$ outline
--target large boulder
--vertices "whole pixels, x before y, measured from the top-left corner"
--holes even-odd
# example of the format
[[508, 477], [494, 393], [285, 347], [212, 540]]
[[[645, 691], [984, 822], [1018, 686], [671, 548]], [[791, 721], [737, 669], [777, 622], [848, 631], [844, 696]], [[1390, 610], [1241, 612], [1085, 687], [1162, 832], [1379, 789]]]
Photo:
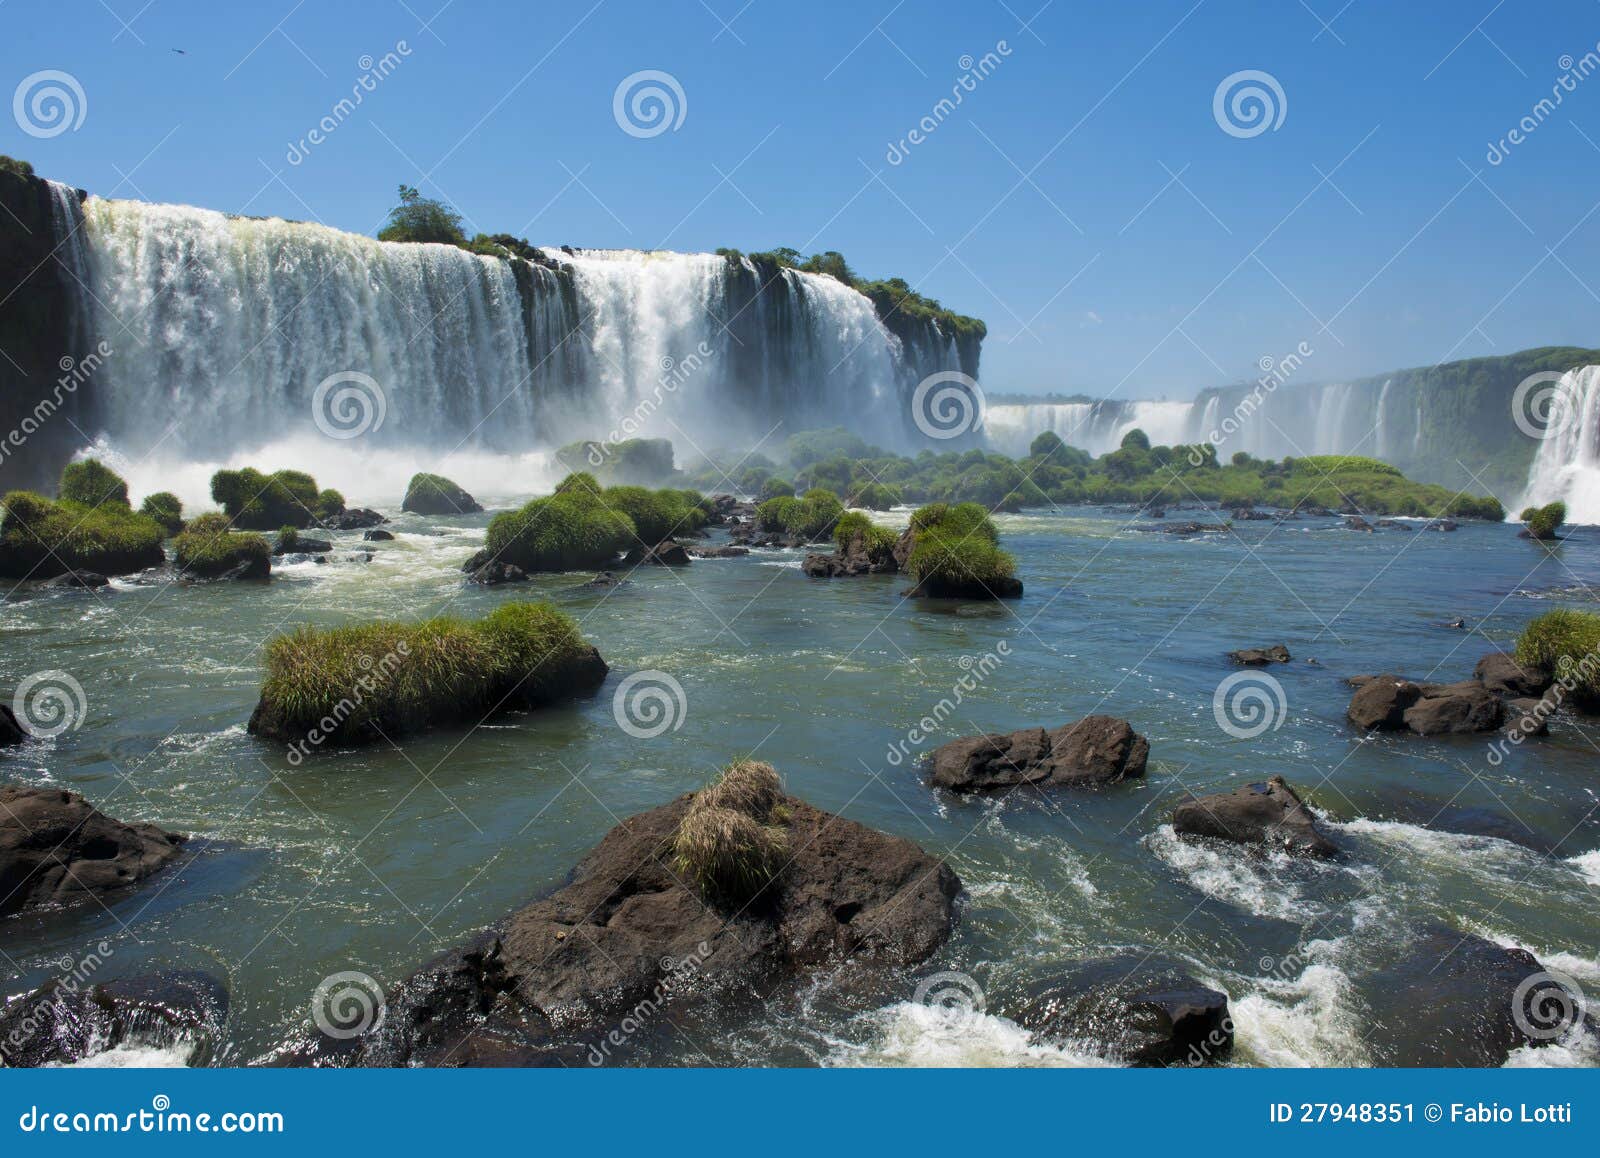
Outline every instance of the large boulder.
[[148, 877], [176, 856], [184, 837], [147, 824], [125, 824], [102, 814], [77, 793], [56, 789], [4, 786], [0, 788], [0, 915], [28, 908], [71, 902], [124, 889]]
[[228, 1012], [227, 990], [215, 979], [199, 972], [168, 972], [103, 983], [87, 983], [84, 976], [94, 963], [88, 956], [65, 978], [53, 979], [33, 991], [9, 998], [0, 1008], [0, 1063], [14, 1067], [66, 1066], [118, 1048], [166, 1049], [186, 1065], [203, 1065], [212, 1059]]
[[1264, 648], [1247, 648], [1229, 652], [1229, 657], [1237, 664], [1244, 666], [1262, 666], [1273, 663], [1289, 663], [1292, 657], [1286, 647], [1280, 644]]
[[28, 738], [28, 734], [18, 722], [12, 709], [8, 703], [0, 702], [0, 747], [10, 746], [22, 743]]
[[484, 509], [471, 495], [453, 481], [435, 474], [419, 473], [411, 477], [402, 504], [402, 510], [411, 513], [433, 516], [440, 516], [478, 513]]
[[1456, 734], [1490, 731], [1499, 727], [1504, 717], [1504, 706], [1499, 698], [1478, 681], [1465, 681], [1457, 684], [1423, 686], [1418, 700], [1404, 711], [1402, 718], [1406, 727], [1421, 735]]
[[1144, 775], [1150, 745], [1124, 720], [1096, 714], [1056, 729], [1030, 728], [1007, 734], [987, 734], [955, 740], [936, 749], [929, 758], [933, 786], [961, 793], [1002, 790], [1023, 784], [1094, 787]]
[[1364, 730], [1399, 730], [1405, 727], [1405, 712], [1421, 697], [1421, 689], [1417, 684], [1394, 675], [1388, 674], [1374, 677], [1357, 677], [1360, 681], [1347, 709], [1348, 720]]
[[635, 567], [642, 565], [679, 566], [688, 565], [692, 560], [686, 549], [670, 537], [652, 546], [640, 545], [631, 550], [623, 560], [624, 566]]
[[1313, 856], [1333, 856], [1338, 849], [1321, 829], [1315, 817], [1282, 777], [1274, 776], [1264, 783], [1254, 783], [1230, 792], [1189, 799], [1178, 805], [1173, 814], [1173, 828], [1179, 835], [1209, 837], [1243, 844], [1260, 845]]
[[1495, 694], [1512, 698], [1538, 698], [1552, 685], [1552, 677], [1542, 669], [1525, 667], [1517, 662], [1513, 656], [1495, 651], [1479, 659], [1472, 676]]
[[1231, 1052], [1235, 1035], [1226, 994], [1199, 983], [1177, 966], [1156, 962], [1149, 955], [1115, 957], [1068, 966], [1061, 974], [1033, 985], [1012, 1019], [1048, 1044], [1080, 1048], [1088, 1045], [1097, 1053], [1132, 1066], [1195, 1066], [1222, 1062]]
[[509, 916], [472, 942], [433, 961], [390, 992], [383, 1021], [361, 1038], [341, 1042], [323, 1038], [301, 1045], [295, 1060], [358, 1065], [555, 1065], [579, 1056], [642, 1002], [692, 1002], [716, 992], [796, 986], [809, 971], [849, 958], [857, 982], [881, 965], [890, 970], [924, 961], [946, 941], [953, 926], [960, 881], [946, 865], [908, 840], [880, 833], [790, 797], [778, 797], [787, 838], [785, 864], [756, 902], [739, 905], [712, 900], [686, 882], [670, 848], [694, 797], [686, 796], [621, 822], [574, 869], [567, 886]]
[[329, 515], [319, 520], [319, 525], [328, 530], [346, 531], [371, 528], [389, 522], [387, 518], [374, 510], [363, 508], [353, 508], [338, 513]]

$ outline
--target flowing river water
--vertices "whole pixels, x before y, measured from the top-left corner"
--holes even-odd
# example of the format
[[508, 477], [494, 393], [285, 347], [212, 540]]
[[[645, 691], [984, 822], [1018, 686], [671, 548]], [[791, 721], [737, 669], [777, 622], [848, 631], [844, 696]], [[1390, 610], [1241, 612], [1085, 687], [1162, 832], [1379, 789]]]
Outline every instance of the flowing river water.
[[[1586, 604], [1600, 579], [1600, 533], [1582, 528], [1548, 552], [1499, 524], [1352, 534], [1332, 520], [1240, 524], [1238, 537], [1183, 538], [1125, 530], [1125, 518], [1091, 510], [997, 517], [1028, 593], [1006, 606], [903, 602], [896, 577], [810, 581], [793, 550], [638, 572], [618, 590], [585, 589], [579, 574], [490, 589], [463, 586], [458, 565], [480, 544], [489, 515], [427, 520], [390, 509], [393, 543], [339, 533], [331, 562], [282, 565], [267, 584], [122, 581], [102, 592], [12, 591], [0, 619], [0, 685], [59, 668], [84, 688], [81, 727], [6, 754], [6, 780], [71, 787], [113, 816], [194, 834], [182, 863], [110, 904], [0, 921], [7, 995], [40, 983], [103, 939], [112, 950], [99, 979], [173, 967], [205, 970], [227, 983], [232, 1004], [217, 1061], [250, 1063], [309, 1026], [311, 994], [325, 976], [356, 969], [392, 985], [431, 956], [563, 882], [572, 865], [620, 819], [700, 786], [727, 760], [752, 753], [775, 764], [793, 795], [946, 856], [967, 888], [949, 946], [865, 1006], [851, 999], [848, 971], [818, 976], [799, 996], [731, 1011], [713, 1034], [660, 1033], [634, 1058], [662, 1064], [1105, 1064], [1101, 1049], [1040, 1047], [1000, 1014], [1004, 994], [1066, 962], [1153, 950], [1230, 996], [1238, 1035], [1233, 1065], [1381, 1064], [1369, 1037], [1374, 1017], [1396, 1015], [1372, 980], [1407, 928], [1437, 921], [1530, 951], [1593, 993], [1600, 993], [1599, 730], [1571, 718], [1493, 763], [1487, 737], [1363, 736], [1344, 721], [1348, 675], [1386, 671], [1447, 681], [1467, 678], [1478, 658], [1555, 604]], [[411, 738], [402, 747], [320, 753], [302, 764], [246, 734], [265, 639], [292, 626], [450, 613], [477, 617], [505, 600], [547, 597], [576, 618], [614, 670], [600, 694], [574, 705]], [[931, 792], [916, 758], [960, 734], [1068, 722], [1095, 711], [1128, 718], [1152, 745], [1148, 776], [1104, 791], [961, 801]], [[1343, 857], [1313, 864], [1174, 840], [1167, 817], [1185, 793], [1225, 790], [1281, 773], [1324, 814]], [[1220, 727], [1212, 702], [1232, 648], [1283, 642], [1295, 659], [1269, 671], [1283, 691], [1262, 734], [1243, 740]], [[618, 724], [613, 693], [640, 670], [669, 675], [666, 730], [643, 739]], [[1536, 832], [1554, 851], [1420, 827], [1443, 807], [1489, 809]], [[957, 970], [986, 994], [989, 1014], [957, 1024], [913, 997], [920, 979]], [[1595, 1065], [1591, 1053], [1555, 1046], [1513, 1054], [1513, 1064]], [[923, 743], [907, 734], [936, 709], [946, 718]]]

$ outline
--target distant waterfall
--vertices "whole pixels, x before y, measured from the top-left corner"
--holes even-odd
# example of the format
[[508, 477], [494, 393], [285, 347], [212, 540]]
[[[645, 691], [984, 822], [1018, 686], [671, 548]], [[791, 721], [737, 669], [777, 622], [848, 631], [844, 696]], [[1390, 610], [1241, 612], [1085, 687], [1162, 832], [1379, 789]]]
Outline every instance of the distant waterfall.
[[1565, 408], [1550, 412], [1555, 416], [1544, 429], [1545, 437], [1539, 442], [1529, 474], [1527, 487], [1519, 506], [1540, 505], [1560, 499], [1566, 503], [1569, 522], [1600, 525], [1600, 366], [1591, 365], [1565, 373], [1554, 388], [1565, 400]]
[[136, 455], [158, 446], [174, 456], [219, 457], [300, 432], [314, 432], [314, 401], [330, 375], [365, 375], [382, 391], [383, 421], [363, 435], [362, 445], [523, 452], [580, 438], [641, 435], [673, 438], [682, 452], [745, 445], [776, 427], [775, 441], [803, 428], [844, 423], [891, 446], [909, 443], [907, 395], [923, 375], [940, 369], [977, 373], [977, 343], [946, 340], [932, 321], [884, 326], [870, 300], [832, 278], [784, 270], [703, 254], [546, 250], [540, 262], [481, 256], [447, 245], [389, 244], [311, 224], [237, 217], [195, 208], [90, 198], [83, 209], [82, 314], [115, 351], [95, 385], [92, 423], [121, 450]]

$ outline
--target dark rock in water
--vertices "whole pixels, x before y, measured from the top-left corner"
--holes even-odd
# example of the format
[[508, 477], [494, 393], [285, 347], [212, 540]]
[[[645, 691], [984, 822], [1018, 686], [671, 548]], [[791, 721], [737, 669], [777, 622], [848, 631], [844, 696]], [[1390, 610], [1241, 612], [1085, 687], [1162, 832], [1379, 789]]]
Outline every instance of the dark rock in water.
[[1440, 623], [1437, 625], [1447, 629], [1454, 630], [1466, 630], [1464, 618], [1458, 618]]
[[1260, 666], [1272, 663], [1289, 663], [1292, 657], [1284, 645], [1274, 645], [1266, 648], [1249, 648], [1233, 651], [1227, 654], [1235, 663], [1246, 666]]
[[905, 598], [918, 598], [984, 600], [1021, 598], [1024, 592], [1022, 581], [1014, 576], [997, 576], [981, 582], [974, 580], [967, 581], [937, 576], [928, 576], [904, 592]]
[[411, 513], [433, 516], [443, 516], [478, 513], [484, 508], [467, 492], [456, 483], [439, 475], [420, 473], [411, 478], [402, 503], [402, 510]]
[[176, 856], [184, 837], [147, 824], [125, 824], [102, 814], [79, 795], [64, 790], [6, 786], [0, 788], [0, 915], [26, 908], [63, 903], [108, 894], [140, 882]]
[[1397, 730], [1406, 727], [1405, 713], [1421, 697], [1421, 688], [1416, 684], [1394, 675], [1384, 675], [1373, 677], [1355, 677], [1361, 681], [1347, 708], [1347, 717], [1355, 725], [1366, 730]]
[[1051, 731], [1036, 727], [1007, 734], [988, 734], [956, 740], [939, 747], [929, 756], [933, 786], [961, 793], [999, 790], [1022, 784], [1091, 787], [1144, 775], [1149, 749], [1147, 740], [1135, 732], [1125, 720], [1095, 714]]
[[1496, 838], [1548, 855], [1554, 851], [1555, 840], [1530, 828], [1520, 820], [1488, 808], [1474, 806], [1440, 805], [1433, 799], [1400, 797], [1387, 800], [1386, 804], [1397, 819], [1429, 830], [1467, 836]]
[[28, 738], [28, 734], [21, 726], [17, 720], [9, 702], [0, 702], [0, 747], [11, 746], [22, 743]]
[[750, 551], [748, 547], [726, 545], [713, 547], [691, 547], [686, 549], [691, 558], [711, 559], [740, 557], [748, 555]]
[[280, 541], [274, 546], [273, 555], [279, 557], [295, 555], [310, 556], [328, 553], [334, 549], [331, 541], [296, 535], [291, 541]]
[[1163, 533], [1178, 536], [1187, 536], [1203, 534], [1226, 533], [1231, 531], [1231, 526], [1227, 524], [1202, 523], [1194, 521], [1187, 521], [1157, 526], [1134, 526], [1130, 529], [1138, 531]]
[[1158, 507], [1145, 508], [1144, 514], [1153, 519], [1164, 519], [1166, 516], [1166, 508]]
[[1358, 515], [1350, 515], [1345, 518], [1343, 525], [1346, 529], [1361, 532], [1375, 532], [1375, 527], [1364, 518]]
[[41, 586], [52, 588], [92, 589], [104, 587], [109, 584], [109, 579], [104, 575], [90, 571], [69, 571], [42, 583]]
[[630, 581], [620, 577], [609, 571], [599, 572], [595, 577], [581, 585], [586, 588], [605, 589], [631, 585]]
[[1550, 687], [1553, 681], [1550, 674], [1540, 669], [1523, 667], [1511, 655], [1495, 652], [1484, 656], [1474, 668], [1473, 677], [1483, 683], [1488, 690], [1500, 695], [1514, 697], [1539, 697]]
[[1366, 1037], [1376, 1065], [1419, 1067], [1503, 1066], [1511, 1050], [1530, 1045], [1543, 1045], [1562, 1036], [1561, 1018], [1576, 1005], [1532, 954], [1520, 949], [1508, 949], [1473, 935], [1436, 925], [1416, 932], [1401, 961], [1363, 980], [1372, 1025]]
[[210, 1061], [228, 1012], [229, 998], [223, 984], [208, 975], [196, 972], [167, 972], [91, 985], [77, 975], [86, 969], [81, 964], [70, 977], [52, 980], [35, 990], [9, 998], [0, 1009], [0, 1062], [13, 1068], [72, 1064], [119, 1047], [188, 1048], [187, 1065], [203, 1065]]
[[794, 986], [811, 970], [849, 957], [856, 977], [877, 966], [893, 969], [922, 962], [948, 940], [961, 883], [946, 865], [909, 842], [785, 797], [788, 860], [759, 906], [731, 907], [709, 902], [683, 882], [667, 851], [692, 798], [686, 796], [621, 822], [578, 864], [565, 888], [512, 914], [474, 942], [439, 958], [393, 990], [383, 1022], [372, 1032], [344, 1043], [322, 1038], [307, 1045], [301, 1059], [352, 1065], [558, 1064], [573, 1055], [574, 1043], [600, 1041], [623, 1014], [668, 989], [671, 1002], [694, 1001], [726, 988]]
[[831, 555], [816, 554], [808, 555], [802, 565], [803, 572], [812, 578], [829, 578], [896, 573], [901, 569], [902, 561], [910, 555], [912, 533], [908, 529], [892, 549], [872, 548], [865, 532], [857, 531]]
[[1270, 513], [1256, 510], [1252, 508], [1242, 508], [1231, 511], [1230, 518], [1234, 521], [1274, 521], [1276, 517]]
[[1504, 717], [1504, 708], [1500, 699], [1476, 680], [1447, 685], [1426, 685], [1421, 688], [1421, 697], [1403, 713], [1403, 723], [1411, 730], [1421, 735], [1473, 733], [1493, 730], [1499, 727]]
[[1173, 815], [1174, 830], [1181, 835], [1211, 837], [1236, 843], [1264, 845], [1293, 853], [1327, 857], [1335, 855], [1338, 849], [1321, 829], [1315, 817], [1282, 777], [1274, 776], [1264, 783], [1255, 783], [1230, 792], [1189, 799], [1178, 806]]
[[642, 565], [682, 566], [690, 563], [691, 559], [685, 548], [674, 540], [669, 538], [649, 547], [639, 546], [630, 551], [623, 561], [625, 566], [634, 567]]
[[520, 568], [512, 564], [500, 562], [488, 562], [470, 572], [467, 579], [470, 583], [487, 586], [528, 581], [530, 576]]
[[353, 508], [321, 520], [319, 525], [330, 530], [357, 530], [376, 526], [389, 522], [387, 518], [375, 511], [363, 508]]
[[1431, 520], [1423, 525], [1423, 530], [1434, 532], [1454, 532], [1458, 530], [1458, 525], [1453, 519], [1444, 518]]
[[1549, 734], [1548, 719], [1558, 706], [1552, 699], [1518, 698], [1506, 699], [1503, 731], [1515, 732], [1525, 736], [1543, 736]]
[[1177, 967], [1152, 962], [1149, 957], [1126, 956], [1069, 966], [1062, 975], [1033, 985], [1013, 1019], [1043, 1041], [1058, 1046], [1089, 1047], [1124, 1064], [1147, 1067], [1196, 1066], [1222, 1062], [1232, 1051], [1234, 1036], [1227, 995], [1202, 984]]
[[378, 528], [367, 530], [363, 535], [363, 540], [368, 542], [393, 541], [395, 538], [394, 533]]

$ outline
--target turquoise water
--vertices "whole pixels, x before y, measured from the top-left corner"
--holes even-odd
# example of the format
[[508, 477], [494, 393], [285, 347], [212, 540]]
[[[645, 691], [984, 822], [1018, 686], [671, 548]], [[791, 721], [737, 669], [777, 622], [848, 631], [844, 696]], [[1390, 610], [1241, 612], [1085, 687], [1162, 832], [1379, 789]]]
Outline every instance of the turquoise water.
[[[999, 517], [1028, 591], [1008, 605], [906, 603], [901, 579], [807, 580], [794, 550], [640, 572], [620, 590], [584, 590], [580, 574], [485, 590], [463, 586], [457, 566], [480, 543], [489, 515], [442, 521], [395, 514], [396, 538], [359, 563], [359, 534], [339, 535], [334, 562], [284, 566], [267, 585], [121, 582], [103, 593], [13, 591], [0, 621], [0, 687], [58, 668], [84, 688], [81, 727], [5, 755], [7, 780], [72, 787], [110, 814], [195, 834], [192, 858], [110, 905], [0, 921], [8, 994], [53, 976], [58, 959], [110, 937], [108, 977], [170, 967], [202, 968], [228, 981], [233, 1000], [222, 1058], [243, 1064], [309, 1027], [312, 994], [323, 977], [356, 969], [391, 985], [435, 953], [562, 882], [572, 865], [618, 820], [700, 785], [730, 758], [754, 754], [775, 764], [792, 794], [945, 855], [968, 887], [955, 937], [939, 957], [865, 998], [846, 973], [820, 977], [795, 998], [725, 1009], [714, 1034], [665, 1033], [641, 1046], [640, 1059], [682, 1063], [1095, 1064], [1097, 1050], [1035, 1048], [1003, 1016], [1009, 992], [1058, 963], [1128, 949], [1159, 952], [1230, 995], [1238, 1028], [1237, 1065], [1372, 1064], [1370, 980], [1407, 926], [1436, 919], [1531, 951], [1593, 992], [1600, 992], [1600, 837], [1596, 729], [1569, 718], [1494, 765], [1486, 738], [1363, 737], [1344, 722], [1348, 675], [1382, 671], [1452, 681], [1556, 602], [1589, 603], [1585, 585], [1600, 582], [1600, 536], [1584, 528], [1548, 553], [1499, 524], [1354, 535], [1330, 520], [1240, 525], [1238, 539], [1132, 533], [1113, 515], [1076, 511]], [[614, 670], [597, 697], [560, 708], [406, 740], [403, 747], [322, 753], [302, 764], [246, 734], [265, 639], [294, 625], [483, 611], [537, 594], [575, 616]], [[1126, 717], [1152, 744], [1148, 777], [1104, 791], [969, 802], [931, 793], [912, 757], [963, 733], [1069, 722], [1094, 711]], [[1346, 857], [1315, 866], [1174, 842], [1164, 824], [1182, 794], [1224, 789], [1281, 773], [1326, 814]], [[1283, 642], [1296, 660], [1271, 669], [1285, 706], [1277, 727], [1243, 740], [1220, 728], [1212, 703], [1231, 648]], [[1557, 846], [1550, 857], [1499, 840], [1434, 833], [1407, 823], [1449, 804], [1512, 815]], [[642, 670], [668, 674], [670, 726], [644, 739], [619, 726], [613, 699], [624, 678]], [[956, 1031], [912, 997], [919, 979], [949, 968], [981, 986], [991, 1015]], [[974, 684], [924, 744], [906, 735], [965, 679]], [[1554, 1047], [1516, 1056], [1540, 1064], [1594, 1064], [1595, 1058]]]

